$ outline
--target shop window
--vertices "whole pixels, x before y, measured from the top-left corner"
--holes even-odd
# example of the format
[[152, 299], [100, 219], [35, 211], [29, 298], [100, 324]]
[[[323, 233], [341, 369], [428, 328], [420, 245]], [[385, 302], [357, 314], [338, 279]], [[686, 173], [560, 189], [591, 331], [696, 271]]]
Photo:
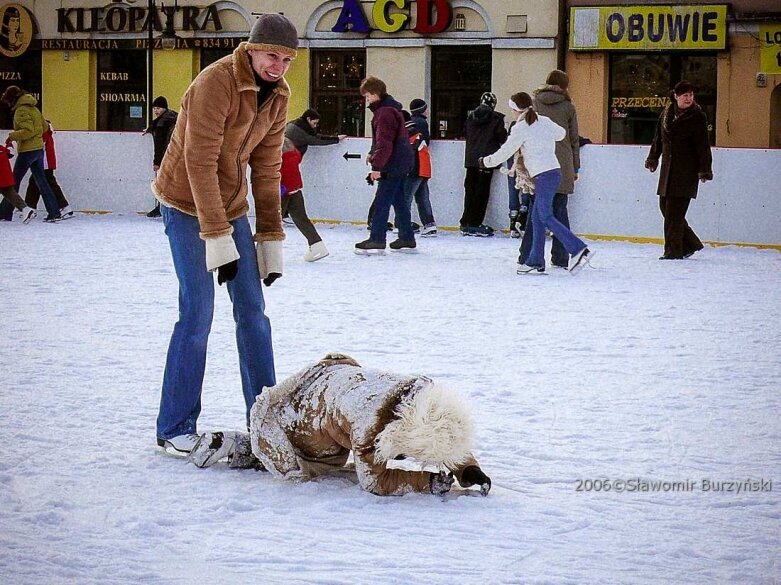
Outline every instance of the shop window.
[[143, 130], [146, 126], [146, 86], [147, 82], [146, 61], [146, 52], [135, 50], [119, 50], [115, 51], [97, 51], [97, 118], [96, 129], [103, 131], [128, 131]]
[[202, 70], [213, 63], [224, 57], [233, 53], [234, 49], [230, 48], [219, 48], [215, 49], [201, 49], [200, 56], [200, 69]]
[[[312, 84], [311, 106], [321, 114], [320, 132], [324, 134], [344, 134], [357, 137], [364, 136], [365, 104], [359, 92], [360, 84], [366, 75], [365, 58], [365, 51], [335, 50], [317, 50], [312, 52]], [[291, 119], [300, 116], [302, 112], [290, 112]]]
[[[38, 101], [38, 107], [42, 110], [41, 73], [42, 69], [41, 58], [41, 50], [28, 50], [20, 56], [13, 58], [0, 55], [0, 96], [10, 85], [15, 85], [34, 95]], [[0, 128], [9, 129], [13, 127], [13, 113], [6, 107], [0, 104]]]
[[490, 45], [480, 46], [432, 46], [432, 101], [430, 110], [431, 130], [431, 138], [460, 139], [464, 138], [464, 127], [468, 111], [477, 107], [482, 93], [491, 90], [492, 51]]
[[716, 56], [711, 54], [642, 53], [638, 54], [621, 54], [611, 55], [610, 66], [610, 92], [608, 104], [609, 142], [616, 144], [651, 144], [659, 116], [670, 99], [670, 90], [680, 79], [687, 79], [700, 89], [695, 94], [696, 101], [704, 110], [708, 120], [711, 144], [715, 144], [716, 84]]

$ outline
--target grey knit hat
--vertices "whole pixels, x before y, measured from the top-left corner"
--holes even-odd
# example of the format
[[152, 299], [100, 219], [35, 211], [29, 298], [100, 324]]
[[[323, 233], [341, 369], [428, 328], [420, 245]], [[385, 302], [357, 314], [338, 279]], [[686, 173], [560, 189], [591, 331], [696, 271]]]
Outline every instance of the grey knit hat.
[[297, 53], [298, 43], [298, 35], [295, 27], [291, 21], [283, 15], [275, 13], [267, 13], [260, 16], [252, 27], [246, 47], [249, 50], [273, 51], [294, 57]]

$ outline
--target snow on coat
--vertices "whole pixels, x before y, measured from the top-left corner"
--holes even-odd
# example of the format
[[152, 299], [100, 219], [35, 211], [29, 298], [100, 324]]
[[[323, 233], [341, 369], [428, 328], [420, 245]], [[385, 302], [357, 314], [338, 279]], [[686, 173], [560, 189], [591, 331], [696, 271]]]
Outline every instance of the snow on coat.
[[364, 368], [347, 355], [331, 354], [316, 364], [303, 370], [258, 396], [250, 414], [250, 430], [253, 453], [271, 474], [290, 480], [306, 480], [322, 475], [337, 473], [343, 468], [352, 450], [359, 483], [364, 490], [379, 495], [402, 495], [409, 492], [430, 493], [431, 472], [390, 469], [385, 465], [393, 459], [409, 458], [421, 463], [451, 470], [464, 488], [461, 475], [466, 467], [478, 465], [471, 452], [473, 436], [470, 412], [458, 395], [440, 387], [424, 376], [406, 376]]

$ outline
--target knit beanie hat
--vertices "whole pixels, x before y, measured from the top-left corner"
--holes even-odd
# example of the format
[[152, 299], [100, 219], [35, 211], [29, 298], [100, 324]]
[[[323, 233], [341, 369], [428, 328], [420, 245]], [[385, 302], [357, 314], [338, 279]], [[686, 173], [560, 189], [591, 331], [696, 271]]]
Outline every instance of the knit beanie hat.
[[256, 21], [251, 29], [246, 48], [250, 50], [272, 51], [293, 57], [297, 55], [298, 39], [298, 34], [292, 22], [283, 15], [275, 13], [267, 13], [261, 15]]
[[156, 107], [161, 108], [168, 109], [168, 104], [167, 99], [163, 96], [157, 96], [152, 103], [152, 107]]
[[411, 101], [409, 105], [410, 111], [413, 114], [421, 114], [426, 110], [428, 106], [424, 99], [416, 98]]
[[314, 109], [310, 108], [305, 110], [301, 116], [301, 118], [305, 120], [307, 119], [320, 120], [322, 116]]
[[550, 85], [554, 85], [559, 87], [565, 91], [568, 87], [569, 83], [569, 79], [567, 73], [563, 71], [556, 69], [549, 73], [546, 79], [546, 84]]
[[486, 92], [482, 94], [480, 100], [480, 104], [491, 108], [495, 108], [497, 101], [497, 97], [492, 92]]

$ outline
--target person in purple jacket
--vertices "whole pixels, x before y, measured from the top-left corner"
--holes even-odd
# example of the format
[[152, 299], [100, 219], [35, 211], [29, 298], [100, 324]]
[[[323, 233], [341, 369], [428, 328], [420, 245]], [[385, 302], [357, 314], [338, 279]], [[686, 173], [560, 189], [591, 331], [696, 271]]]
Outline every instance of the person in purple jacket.
[[390, 244], [391, 251], [415, 251], [416, 243], [412, 226], [410, 207], [405, 205], [404, 188], [405, 178], [412, 168], [414, 154], [410, 146], [400, 103], [387, 93], [386, 85], [382, 80], [370, 76], [363, 80], [360, 87], [360, 92], [374, 116], [372, 120], [372, 144], [370, 154], [367, 158], [372, 170], [366, 180], [378, 183], [371, 223], [370, 239], [355, 244], [355, 254], [384, 254], [386, 245], [387, 223], [391, 206], [394, 206], [396, 221], [399, 231], [399, 238]]

